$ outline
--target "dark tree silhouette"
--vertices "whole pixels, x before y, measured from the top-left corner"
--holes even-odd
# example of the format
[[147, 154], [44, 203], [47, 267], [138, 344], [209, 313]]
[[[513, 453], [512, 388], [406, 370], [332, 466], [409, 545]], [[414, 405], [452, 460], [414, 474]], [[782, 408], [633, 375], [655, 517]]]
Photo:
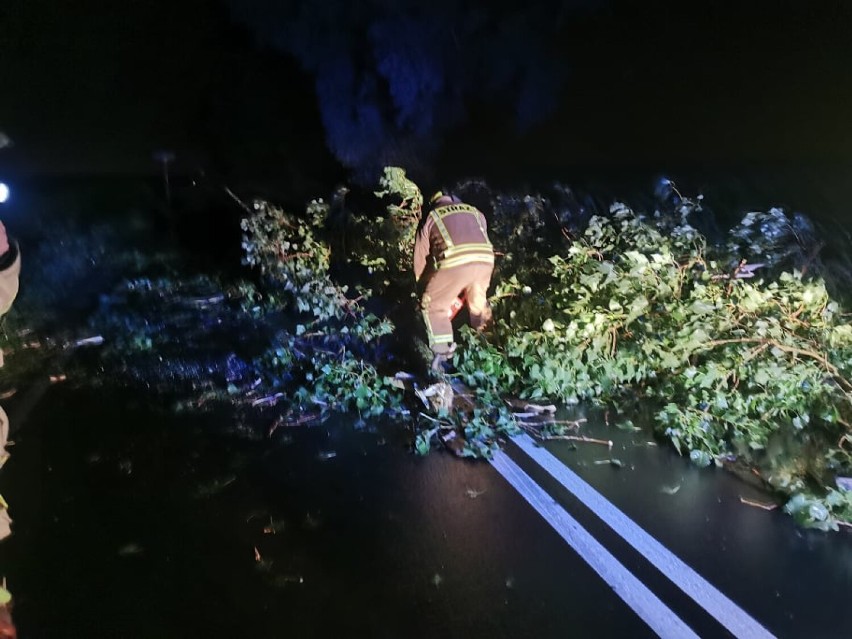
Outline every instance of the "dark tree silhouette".
[[329, 148], [359, 181], [373, 182], [382, 166], [396, 163], [416, 172], [426, 170], [430, 158], [439, 149], [444, 135], [453, 127], [464, 124], [472, 101], [501, 107], [511, 114], [520, 131], [551, 112], [566, 77], [565, 63], [554, 53], [561, 29], [571, 12], [599, 4], [593, 0], [545, 0], [534, 3], [480, 3], [462, 0], [437, 0], [428, 3], [411, 0], [329, 0], [320, 4], [309, 0], [230, 0], [235, 16], [254, 30], [261, 44], [292, 54], [315, 79], [317, 97]]

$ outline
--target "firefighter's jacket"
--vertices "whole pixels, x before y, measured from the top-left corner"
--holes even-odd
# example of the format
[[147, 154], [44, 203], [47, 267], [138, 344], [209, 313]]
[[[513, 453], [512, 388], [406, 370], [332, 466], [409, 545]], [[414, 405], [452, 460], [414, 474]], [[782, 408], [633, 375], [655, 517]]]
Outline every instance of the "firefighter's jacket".
[[20, 251], [17, 243], [12, 242], [7, 252], [0, 256], [0, 317], [8, 312], [12, 305], [18, 292], [19, 284], [19, 278], [21, 267]]
[[475, 262], [494, 263], [493, 248], [488, 238], [486, 221], [482, 213], [474, 207], [463, 203], [452, 203], [431, 210], [415, 238], [414, 255], [414, 272], [416, 280], [420, 280], [428, 268], [438, 270]]

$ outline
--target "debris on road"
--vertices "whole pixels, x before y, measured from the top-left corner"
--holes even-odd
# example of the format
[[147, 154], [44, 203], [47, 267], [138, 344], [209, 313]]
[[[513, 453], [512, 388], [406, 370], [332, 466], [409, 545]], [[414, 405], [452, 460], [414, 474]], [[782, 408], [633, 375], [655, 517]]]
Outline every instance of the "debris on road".
[[660, 492], [667, 495], [673, 495], [677, 493], [681, 488], [681, 484], [677, 484], [672, 486], [663, 486], [660, 488]]
[[761, 502], [742, 497], [740, 497], [740, 502], [748, 506], [758, 508], [763, 510], [770, 511], [774, 510], [778, 508], [778, 504], [772, 503]]
[[614, 467], [619, 468], [623, 468], [623, 462], [616, 458], [612, 458], [608, 459], [602, 460], [597, 460], [593, 462], [596, 465], [603, 465], [608, 464]]

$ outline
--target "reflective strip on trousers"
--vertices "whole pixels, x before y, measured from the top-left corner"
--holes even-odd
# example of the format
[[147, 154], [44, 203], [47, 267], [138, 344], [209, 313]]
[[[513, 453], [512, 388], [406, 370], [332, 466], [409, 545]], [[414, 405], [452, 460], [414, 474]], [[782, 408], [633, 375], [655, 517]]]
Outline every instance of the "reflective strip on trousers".
[[454, 336], [452, 333], [448, 334], [434, 334], [432, 328], [429, 318], [429, 313], [426, 311], [422, 311], [427, 331], [428, 342], [430, 347], [439, 344], [448, 344], [453, 342]]
[[431, 347], [437, 344], [448, 344], [453, 342], [454, 338], [453, 333], [445, 334], [435, 334], [433, 331], [431, 322], [429, 318], [429, 311], [425, 309], [421, 310], [426, 329], [429, 346]]

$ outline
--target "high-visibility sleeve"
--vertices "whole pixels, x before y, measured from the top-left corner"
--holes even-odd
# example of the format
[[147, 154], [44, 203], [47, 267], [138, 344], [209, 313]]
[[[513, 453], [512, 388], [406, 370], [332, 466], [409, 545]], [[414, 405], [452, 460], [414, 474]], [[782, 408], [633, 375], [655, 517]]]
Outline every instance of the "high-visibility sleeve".
[[430, 252], [431, 248], [430, 243], [430, 234], [432, 229], [433, 223], [431, 219], [427, 219], [417, 234], [415, 238], [413, 261], [415, 280], [419, 281], [425, 270]]

